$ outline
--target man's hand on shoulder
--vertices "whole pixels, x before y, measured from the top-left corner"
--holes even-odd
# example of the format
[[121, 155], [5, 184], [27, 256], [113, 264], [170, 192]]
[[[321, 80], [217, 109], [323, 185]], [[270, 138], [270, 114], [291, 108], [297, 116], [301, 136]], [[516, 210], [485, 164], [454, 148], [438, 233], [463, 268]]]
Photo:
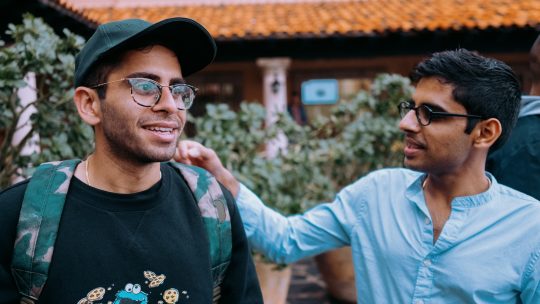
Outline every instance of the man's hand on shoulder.
[[221, 183], [236, 197], [239, 191], [239, 183], [236, 179], [223, 165], [214, 150], [208, 148], [197, 142], [189, 140], [183, 140], [178, 143], [175, 155], [174, 160], [185, 164], [197, 166], [205, 169], [215, 176], [217, 180]]

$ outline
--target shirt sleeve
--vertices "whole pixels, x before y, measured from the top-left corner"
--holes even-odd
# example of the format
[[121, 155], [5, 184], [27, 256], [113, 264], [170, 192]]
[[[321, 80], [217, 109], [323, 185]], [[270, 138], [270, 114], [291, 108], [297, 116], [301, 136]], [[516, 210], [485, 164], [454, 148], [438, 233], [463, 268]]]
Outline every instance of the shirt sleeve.
[[246, 234], [250, 243], [255, 250], [259, 251], [271, 260], [277, 263], [291, 263], [297, 260], [339, 247], [350, 245], [350, 235], [351, 227], [355, 221], [355, 211], [351, 209], [351, 202], [354, 198], [354, 185], [349, 186], [339, 193], [334, 202], [321, 204], [309, 210], [303, 214], [286, 217], [264, 205], [260, 198], [243, 185], [241, 185], [237, 199], [237, 203], [244, 223]]
[[540, 303], [540, 248], [538, 248], [536, 252], [532, 256], [524, 272], [522, 288], [521, 295], [521, 299], [524, 304]]
[[0, 303], [7, 304], [12, 304], [19, 303], [20, 297], [11, 273], [11, 263], [15, 239], [17, 222], [27, 182], [23, 182], [6, 189], [0, 193], [0, 280]]
[[263, 302], [262, 296], [250, 250], [243, 227], [241, 218], [232, 196], [224, 187], [221, 187], [227, 201], [231, 219], [232, 241], [232, 253], [231, 260], [226, 273], [222, 286], [222, 296], [219, 303], [259, 304]]

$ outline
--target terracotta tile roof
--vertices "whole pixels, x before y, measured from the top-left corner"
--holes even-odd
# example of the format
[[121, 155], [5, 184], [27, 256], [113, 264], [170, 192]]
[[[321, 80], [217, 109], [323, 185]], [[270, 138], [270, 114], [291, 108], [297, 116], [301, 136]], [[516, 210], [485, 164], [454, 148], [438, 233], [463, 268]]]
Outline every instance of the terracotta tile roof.
[[111, 6], [111, 2], [114, 2], [114, 7], [125, 7], [148, 6], [190, 6], [195, 4], [200, 5], [219, 5], [242, 4], [253, 4], [276, 3], [321, 2], [347, 2], [352, 0], [67, 0], [66, 2], [75, 3], [77, 7], [81, 8]]
[[157, 4], [153, 1], [134, 0], [136, 5], [131, 6], [124, 0], [115, 0], [115, 6], [107, 5], [110, 1], [93, 0], [100, 5], [93, 7], [82, 4], [77, 7], [77, 1], [90, 2], [87, 0], [57, 0], [59, 4], [77, 12], [90, 21], [98, 23], [127, 18], [141, 18], [154, 22], [167, 17], [178, 16], [192, 18], [204, 25], [215, 38], [221, 40], [344, 36], [366, 36], [394, 32], [478, 29], [509, 27], [540, 27], [540, 0], [401, 0], [297, 1], [260, 1], [247, 0], [223, 4], [211, 4], [212, 0], [206, 0], [205, 4], [186, 4], [170, 5], [172, 0], [162, 0]]

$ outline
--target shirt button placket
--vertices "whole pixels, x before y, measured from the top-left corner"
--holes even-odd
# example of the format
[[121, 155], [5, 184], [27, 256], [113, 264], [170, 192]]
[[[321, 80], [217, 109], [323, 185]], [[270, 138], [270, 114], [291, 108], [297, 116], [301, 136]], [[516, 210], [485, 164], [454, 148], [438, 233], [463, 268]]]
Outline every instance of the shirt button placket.
[[433, 280], [432, 271], [431, 267], [433, 263], [432, 259], [428, 254], [420, 263], [414, 292], [413, 301], [414, 304], [425, 304], [425, 298], [429, 297], [429, 293], [433, 286]]

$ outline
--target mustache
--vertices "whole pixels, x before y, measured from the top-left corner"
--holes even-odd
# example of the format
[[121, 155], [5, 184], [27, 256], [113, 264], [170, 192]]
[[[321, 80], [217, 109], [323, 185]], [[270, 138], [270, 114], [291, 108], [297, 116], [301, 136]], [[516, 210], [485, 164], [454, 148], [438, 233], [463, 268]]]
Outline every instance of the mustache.
[[422, 141], [416, 138], [415, 138], [411, 135], [407, 134], [404, 139], [404, 141], [406, 145], [410, 145], [417, 146], [421, 148], [425, 148], [427, 145]]

